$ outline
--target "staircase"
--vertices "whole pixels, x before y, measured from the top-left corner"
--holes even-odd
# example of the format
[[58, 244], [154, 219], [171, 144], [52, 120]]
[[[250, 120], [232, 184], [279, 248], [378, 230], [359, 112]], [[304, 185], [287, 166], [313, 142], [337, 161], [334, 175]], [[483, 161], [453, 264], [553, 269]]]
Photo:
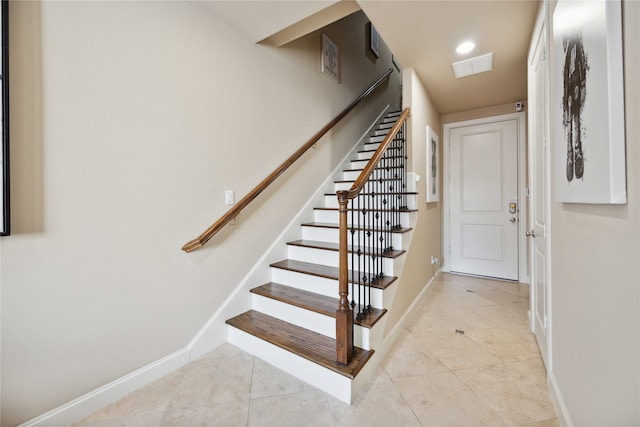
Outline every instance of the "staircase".
[[[349, 261], [350, 302], [354, 299], [352, 294], [369, 293], [362, 304], [352, 303], [354, 318], [353, 334], [354, 354], [352, 362], [346, 366], [336, 361], [336, 311], [339, 305], [338, 295], [339, 261], [339, 215], [336, 191], [349, 190], [402, 112], [394, 112], [383, 118], [366, 142], [358, 148], [357, 157], [350, 161], [334, 184], [334, 192], [324, 195], [324, 206], [314, 208], [314, 222], [301, 224], [301, 239], [287, 242], [288, 258], [271, 264], [271, 282], [252, 289], [252, 309], [228, 320], [228, 342], [348, 403], [366, 383], [384, 356], [374, 350], [382, 348], [387, 309], [391, 307], [396, 290], [396, 276], [403, 263], [403, 245], [409, 235], [415, 201], [415, 193], [408, 193], [406, 186], [398, 176], [384, 179], [384, 189], [393, 189], [388, 196], [407, 201], [396, 209], [352, 207], [357, 215], [350, 216], [349, 227], [351, 241]], [[393, 250], [368, 249], [355, 244], [370, 239], [373, 221], [366, 218], [381, 215], [394, 215], [398, 224], [388, 231]], [[377, 257], [381, 272], [369, 281], [357, 270], [358, 266], [374, 262]], [[405, 155], [397, 148], [390, 148], [384, 157], [390, 161]], [[374, 193], [378, 184], [383, 185], [382, 177], [375, 183], [368, 182], [364, 190]]]

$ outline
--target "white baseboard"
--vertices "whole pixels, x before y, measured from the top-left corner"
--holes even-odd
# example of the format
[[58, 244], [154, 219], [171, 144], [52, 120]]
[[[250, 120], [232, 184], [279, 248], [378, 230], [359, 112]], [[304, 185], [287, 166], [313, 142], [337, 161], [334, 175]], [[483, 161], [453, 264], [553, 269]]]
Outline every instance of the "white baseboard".
[[86, 417], [125, 396], [135, 390], [142, 387], [183, 366], [189, 362], [188, 349], [182, 349], [174, 353], [141, 368], [60, 406], [18, 426], [19, 427], [45, 426], [49, 427], [68, 426], [75, 422]]
[[285, 241], [291, 240], [291, 230], [299, 226], [301, 217], [322, 200], [326, 187], [335, 180], [335, 175], [342, 169], [345, 162], [349, 161], [358, 147], [389, 109], [388, 104], [345, 157], [294, 217], [284, 230], [274, 241], [262, 256], [186, 347], [111, 382], [19, 425], [18, 427], [58, 427], [67, 426], [90, 415], [104, 407], [124, 397], [128, 394], [172, 372], [204, 354], [217, 348], [228, 340], [228, 331], [225, 320], [251, 308], [251, 297], [249, 290], [258, 281], [262, 281], [261, 272], [269, 270], [269, 264], [274, 261], [272, 257], [277, 253], [278, 249], [286, 251]]
[[441, 269], [438, 269], [412, 303], [398, 322], [389, 333], [385, 336], [383, 346], [383, 354], [386, 355], [392, 347], [400, 332], [406, 325], [410, 318], [413, 316], [419, 305], [423, 300], [426, 293], [434, 281], [441, 273]]
[[553, 371], [548, 373], [548, 386], [552, 401], [556, 411], [557, 416], [561, 426], [566, 427], [574, 427], [574, 423], [572, 421], [561, 392]]

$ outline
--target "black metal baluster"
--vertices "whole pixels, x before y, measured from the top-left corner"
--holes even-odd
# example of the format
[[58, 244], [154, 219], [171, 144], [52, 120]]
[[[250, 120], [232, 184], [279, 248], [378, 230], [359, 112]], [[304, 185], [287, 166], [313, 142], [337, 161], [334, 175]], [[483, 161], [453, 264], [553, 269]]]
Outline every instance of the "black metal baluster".
[[[356, 221], [354, 220], [357, 216], [355, 213], [355, 207], [356, 201], [351, 199], [351, 225], [350, 229], [351, 237], [351, 271], [355, 271], [356, 259], [356, 255], [359, 257], [359, 254], [356, 254], [355, 246]], [[351, 299], [350, 306], [351, 304], [352, 313], [355, 313], [355, 304], [356, 296], [354, 292], [355, 288], [354, 282], [352, 279], [351, 284]], [[353, 345], [355, 350], [355, 340], [352, 338]], [[353, 337], [353, 330], [356, 328], [352, 328], [352, 335]]]
[[[363, 216], [364, 221], [363, 228], [365, 234], [364, 241], [365, 248], [364, 249], [365, 254], [370, 251], [370, 241], [371, 237], [370, 222], [371, 205], [370, 194], [365, 188], [364, 190], [365, 198], [366, 212]], [[364, 270], [363, 284], [361, 288], [362, 295], [361, 298], [361, 309], [363, 312], [366, 307], [366, 292], [367, 286], [369, 286], [371, 282], [370, 261], [370, 257], [366, 256], [364, 260]]]
[[376, 199], [376, 204], [377, 234], [375, 254], [378, 266], [377, 271], [377, 276], [379, 279], [382, 275], [382, 266], [381, 261], [382, 257], [383, 231], [383, 219], [381, 201], [383, 197], [384, 187], [384, 179], [380, 169], [381, 161], [379, 161], [376, 167], [378, 195]]
[[408, 208], [407, 204], [408, 196], [407, 194], [408, 186], [406, 170], [407, 156], [406, 147], [405, 122], [400, 129], [401, 137], [400, 141], [402, 149], [402, 163], [403, 167], [402, 171], [403, 187], [402, 185], [403, 191], [403, 201], [402, 206], [403, 210], [407, 210]]
[[[397, 194], [396, 199], [396, 205], [395, 220], [394, 222], [396, 229], [400, 229], [400, 212], [402, 201], [402, 153], [398, 152], [395, 158], [400, 172], [399, 174], [399, 178], [396, 182], [396, 189]], [[400, 138], [398, 134], [396, 136], [396, 144], [399, 149], [400, 147]]]
[[[389, 197], [388, 192], [385, 191], [383, 202], [383, 207], [385, 211], [385, 236], [386, 240], [385, 245], [385, 251], [389, 252], [388, 251], [392, 243], [391, 238], [392, 238], [390, 228], [391, 230], [391, 219]], [[384, 166], [386, 182], [391, 182], [392, 176], [392, 172], [390, 159], [386, 158]]]

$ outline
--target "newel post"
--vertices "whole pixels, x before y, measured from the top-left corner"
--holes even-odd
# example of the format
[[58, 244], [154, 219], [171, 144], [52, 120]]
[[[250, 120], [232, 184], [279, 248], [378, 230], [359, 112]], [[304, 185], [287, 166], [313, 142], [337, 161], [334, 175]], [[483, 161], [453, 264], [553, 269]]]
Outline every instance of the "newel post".
[[348, 191], [338, 191], [337, 194], [339, 206], [339, 304], [336, 313], [336, 343], [337, 361], [346, 365], [350, 363], [353, 358], [353, 317], [352, 310], [349, 304], [348, 295], [348, 241], [347, 237], [348, 233], [347, 219]]

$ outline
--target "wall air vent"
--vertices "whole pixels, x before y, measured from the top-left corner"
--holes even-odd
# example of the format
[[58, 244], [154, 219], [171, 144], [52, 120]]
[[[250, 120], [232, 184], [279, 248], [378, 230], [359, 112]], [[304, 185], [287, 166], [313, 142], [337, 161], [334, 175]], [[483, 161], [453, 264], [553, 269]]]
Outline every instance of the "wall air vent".
[[493, 53], [489, 53], [484, 55], [453, 63], [452, 64], [454, 74], [456, 78], [460, 78], [493, 70], [492, 69]]

